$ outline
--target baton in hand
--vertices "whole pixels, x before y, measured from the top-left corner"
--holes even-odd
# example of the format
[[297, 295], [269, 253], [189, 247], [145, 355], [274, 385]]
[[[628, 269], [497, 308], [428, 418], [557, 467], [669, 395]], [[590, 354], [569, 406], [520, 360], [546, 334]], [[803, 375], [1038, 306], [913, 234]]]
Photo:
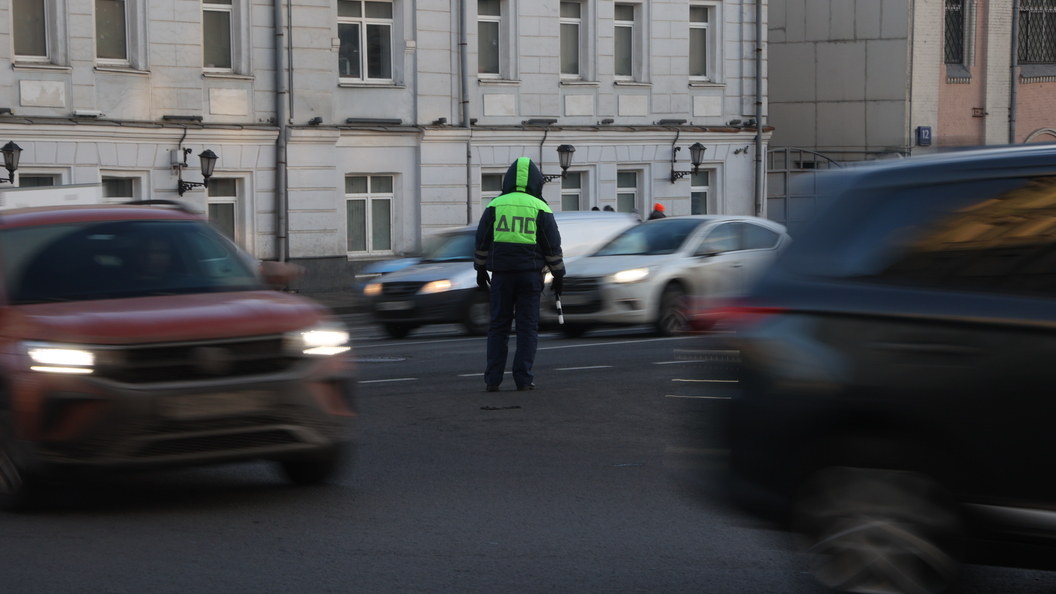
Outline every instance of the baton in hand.
[[558, 316], [558, 320], [559, 324], [563, 324], [564, 322], [563, 316], [563, 312], [559, 294], [555, 294], [556, 304], [556, 308]]

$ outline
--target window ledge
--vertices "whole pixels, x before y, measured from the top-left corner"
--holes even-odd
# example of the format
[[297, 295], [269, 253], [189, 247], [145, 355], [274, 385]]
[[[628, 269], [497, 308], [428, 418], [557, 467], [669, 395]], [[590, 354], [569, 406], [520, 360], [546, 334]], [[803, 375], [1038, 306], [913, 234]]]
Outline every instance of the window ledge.
[[346, 252], [346, 256], [349, 261], [355, 261], [382, 260], [396, 257], [396, 253], [390, 250], [389, 251], [353, 252]]
[[129, 67], [109, 66], [96, 66], [94, 71], [99, 72], [119, 74], [129, 75], [148, 76], [152, 73], [148, 70], [141, 70]]
[[642, 82], [630, 80], [614, 80], [614, 86], [639, 87], [651, 88], [653, 84], [646, 82]]
[[726, 85], [723, 83], [708, 81], [691, 81], [688, 86], [691, 88], [725, 88]]
[[16, 62], [12, 64], [13, 69], [18, 70], [41, 70], [45, 71], [72, 72], [72, 67], [66, 66], [62, 66], [49, 63], [27, 62]]
[[482, 78], [478, 77], [478, 85], [483, 86], [521, 86], [521, 80], [510, 79], [488, 78]]
[[1056, 64], [1029, 64], [1029, 65], [1020, 65], [1020, 78], [1025, 79], [1044, 78], [1056, 76]]
[[949, 79], [971, 79], [971, 74], [968, 68], [961, 64], [945, 64], [946, 76]]
[[202, 72], [203, 79], [204, 78], [251, 81], [255, 80], [255, 77], [251, 75], [243, 75], [232, 72]]
[[404, 85], [394, 83], [370, 82], [362, 82], [340, 81], [337, 87], [344, 88], [375, 88], [398, 89], [407, 89]]
[[599, 82], [595, 81], [573, 80], [564, 80], [560, 81], [560, 86], [575, 86], [596, 87], [600, 86]]

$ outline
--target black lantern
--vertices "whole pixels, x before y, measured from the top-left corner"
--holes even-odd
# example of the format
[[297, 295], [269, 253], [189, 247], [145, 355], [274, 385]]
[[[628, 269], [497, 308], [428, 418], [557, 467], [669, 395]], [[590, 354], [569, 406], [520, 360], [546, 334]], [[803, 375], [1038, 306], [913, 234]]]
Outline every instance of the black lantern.
[[19, 146], [12, 141], [8, 141], [0, 150], [3, 154], [4, 161], [4, 165], [9, 174], [9, 178], [4, 180], [0, 177], [0, 182], [14, 183], [14, 173], [18, 168], [20, 157], [22, 150]]
[[682, 148], [676, 146], [673, 148], [671, 165], [671, 175], [670, 179], [671, 183], [675, 183], [679, 179], [691, 173], [696, 174], [702, 162], [706, 147], [699, 142], [696, 142], [688, 148], [690, 148], [691, 161], [693, 168], [692, 172], [688, 171], [676, 171], [675, 167], [676, 163], [677, 153]]
[[567, 174], [567, 169], [570, 167], [575, 150], [576, 150], [574, 146], [567, 144], [562, 144], [557, 149], [559, 158], [559, 162], [562, 172], [561, 174], [544, 175], [544, 181], [548, 182], [558, 178], [564, 179]]
[[[206, 149], [199, 155], [201, 170], [204, 181], [200, 183], [198, 182], [190, 182], [182, 180], [182, 169], [186, 166], [185, 162], [177, 166], [179, 170], [178, 187], [178, 192], [180, 196], [184, 195], [186, 191], [196, 187], [207, 187], [208, 181], [213, 174], [218, 157], [213, 151]], [[183, 149], [184, 155], [184, 160], [192, 152], [190, 148]]]

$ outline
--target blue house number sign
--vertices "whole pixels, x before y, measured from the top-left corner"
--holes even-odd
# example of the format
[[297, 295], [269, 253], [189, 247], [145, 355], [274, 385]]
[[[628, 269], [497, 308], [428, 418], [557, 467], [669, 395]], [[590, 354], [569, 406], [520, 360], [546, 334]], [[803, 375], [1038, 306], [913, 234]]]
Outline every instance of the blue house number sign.
[[917, 146], [930, 146], [932, 143], [932, 130], [930, 126], [919, 126], [916, 131], [917, 133]]

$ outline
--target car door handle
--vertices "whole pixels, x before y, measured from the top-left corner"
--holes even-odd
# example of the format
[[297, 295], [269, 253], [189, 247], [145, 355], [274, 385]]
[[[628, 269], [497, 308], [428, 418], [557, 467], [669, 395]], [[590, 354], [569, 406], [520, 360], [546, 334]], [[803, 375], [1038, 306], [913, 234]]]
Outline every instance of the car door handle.
[[878, 350], [918, 354], [932, 354], [966, 356], [978, 356], [984, 354], [985, 350], [974, 347], [960, 345], [940, 343], [910, 343], [888, 342], [875, 342], [870, 344], [871, 348]]
[[737, 268], [742, 267], [742, 263], [740, 262], [731, 262], [730, 265], [731, 268]]

